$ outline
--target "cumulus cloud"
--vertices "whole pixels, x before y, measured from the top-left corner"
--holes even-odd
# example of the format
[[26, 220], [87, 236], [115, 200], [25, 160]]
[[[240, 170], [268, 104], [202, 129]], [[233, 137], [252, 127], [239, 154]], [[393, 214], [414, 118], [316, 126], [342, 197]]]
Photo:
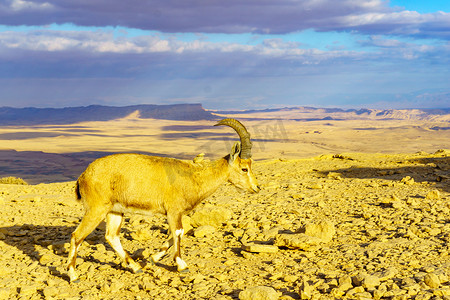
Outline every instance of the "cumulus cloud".
[[17, 50], [40, 52], [70, 52], [77, 51], [81, 53], [94, 53], [139, 54], [147, 54], [164, 53], [176, 55], [202, 54], [206, 53], [221, 54], [246, 53], [250, 55], [259, 56], [267, 58], [296, 59], [306, 62], [317, 61], [338, 57], [352, 57], [359, 54], [351, 51], [324, 51], [316, 49], [301, 49], [299, 42], [287, 42], [280, 39], [265, 39], [259, 44], [254, 45], [226, 42], [212, 42], [205, 40], [182, 41], [174, 38], [162, 38], [159, 34], [135, 37], [114, 37], [114, 33], [100, 30], [92, 31], [68, 31], [46, 30], [31, 30], [26, 32], [14, 32], [10, 31], [0, 32], [0, 58], [2, 53], [13, 52]]
[[[382, 62], [383, 66], [390, 64], [398, 64], [402, 61], [417, 60], [417, 66], [424, 60], [433, 60], [442, 63], [449, 62], [448, 44], [438, 45], [426, 45], [410, 43], [381, 36], [371, 36], [358, 43], [368, 51], [361, 51], [341, 49], [337, 50], [324, 50], [313, 48], [304, 48], [302, 43], [287, 41], [277, 38], [262, 39], [259, 43], [245, 44], [234, 42], [213, 42], [201, 37], [197, 40], [185, 41], [172, 37], [165, 37], [159, 34], [144, 35], [135, 37], [117, 36], [111, 31], [105, 30], [83, 31], [31, 30], [23, 32], [0, 32], [0, 61], [4, 67], [0, 72], [1, 77], [57, 76], [62, 77], [128, 77], [197, 78], [241, 76], [297, 76], [298, 74], [328, 72], [323, 69], [330, 65], [336, 68], [340, 65], [355, 65]], [[307, 68], [315, 65], [315, 69]]]
[[[55, 7], [50, 3], [48, 2], [38, 2], [19, 0], [11, 0], [8, 7], [10, 11], [14, 12], [33, 11], [41, 11], [50, 10]], [[9, 10], [4, 8], [5, 12]]]
[[[450, 38], [450, 14], [443, 12], [424, 14], [411, 11], [399, 11], [388, 7], [386, 1], [378, 0], [344, 0], [340, 1], [328, 0], [217, 0], [203, 1], [195, 0], [177, 1], [173, 0], [161, 1], [152, 0], [143, 2], [134, 0], [130, 1], [113, 0], [93, 1], [50, 0], [46, 2], [35, 0], [11, 0], [8, 5], [0, 5], [0, 23], [7, 25], [44, 25], [51, 22], [60, 24], [69, 23], [86, 26], [120, 26], [165, 32], [242, 33], [281, 34], [309, 29], [319, 31], [342, 30], [351, 30], [367, 34], [411, 34], [425, 37]], [[33, 10], [37, 14], [30, 14]]]

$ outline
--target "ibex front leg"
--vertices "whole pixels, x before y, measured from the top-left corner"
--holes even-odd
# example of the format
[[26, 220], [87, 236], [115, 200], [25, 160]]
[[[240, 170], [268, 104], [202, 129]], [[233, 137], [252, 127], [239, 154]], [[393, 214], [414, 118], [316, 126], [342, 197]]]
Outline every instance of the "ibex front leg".
[[173, 213], [168, 213], [168, 221], [169, 225], [172, 235], [174, 250], [174, 254], [173, 258], [177, 265], [177, 270], [181, 273], [189, 272], [188, 267], [184, 260], [181, 259], [181, 240], [184, 234], [184, 230], [182, 226], [182, 214], [179, 212], [175, 212]]

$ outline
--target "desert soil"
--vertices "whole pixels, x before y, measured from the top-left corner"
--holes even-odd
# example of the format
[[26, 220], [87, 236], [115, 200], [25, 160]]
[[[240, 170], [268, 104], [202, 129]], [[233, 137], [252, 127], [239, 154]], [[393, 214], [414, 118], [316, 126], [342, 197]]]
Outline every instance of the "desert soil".
[[[183, 257], [190, 267], [190, 274], [179, 274], [169, 256], [153, 266], [149, 258], [165, 241], [168, 227], [163, 216], [128, 215], [121, 234], [124, 247], [143, 267], [143, 273], [135, 274], [126, 269], [104, 239], [104, 226], [99, 226], [81, 246], [77, 262], [81, 283], [69, 283], [65, 268], [69, 238], [83, 215], [82, 205], [74, 198], [74, 181], [32, 185], [0, 185], [1, 212], [0, 217], [0, 299], [237, 299], [246, 297], [242, 292], [252, 287], [265, 286], [277, 292], [267, 299], [420, 299], [444, 299], [450, 297], [450, 248], [450, 186], [449, 182], [450, 154], [449, 150], [440, 150], [432, 153], [388, 154], [337, 153], [301, 159], [283, 159], [261, 160], [255, 163], [255, 171], [263, 190], [258, 194], [243, 194], [226, 184], [185, 218], [185, 224], [194, 226], [183, 239]], [[322, 231], [310, 233], [304, 229], [311, 224], [324, 224]], [[293, 239], [292, 245], [283, 244], [283, 239]]]

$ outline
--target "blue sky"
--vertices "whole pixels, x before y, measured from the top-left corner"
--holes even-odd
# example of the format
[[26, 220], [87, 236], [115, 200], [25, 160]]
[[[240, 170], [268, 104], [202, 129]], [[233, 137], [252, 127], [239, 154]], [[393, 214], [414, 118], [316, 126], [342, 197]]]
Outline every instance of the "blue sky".
[[261, 109], [274, 107], [295, 106], [358, 108], [450, 108], [450, 1], [314, 0], [235, 0], [136, 1], [103, 0], [90, 2], [62, 0], [0, 0], [0, 106], [27, 107], [61, 107], [97, 104], [118, 106], [140, 104], [202, 103], [208, 109]]

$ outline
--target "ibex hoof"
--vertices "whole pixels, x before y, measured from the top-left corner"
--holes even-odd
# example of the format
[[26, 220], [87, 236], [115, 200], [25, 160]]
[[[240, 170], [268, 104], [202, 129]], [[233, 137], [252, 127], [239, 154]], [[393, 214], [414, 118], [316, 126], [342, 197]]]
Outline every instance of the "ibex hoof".
[[187, 268], [178, 272], [181, 274], [185, 274], [190, 272], [191, 271]]
[[70, 267], [68, 271], [68, 275], [69, 277], [70, 283], [79, 283], [80, 281], [78, 276], [75, 271], [73, 267]]
[[143, 273], [143, 270], [141, 269], [134, 271], [134, 274], [139, 274]]

